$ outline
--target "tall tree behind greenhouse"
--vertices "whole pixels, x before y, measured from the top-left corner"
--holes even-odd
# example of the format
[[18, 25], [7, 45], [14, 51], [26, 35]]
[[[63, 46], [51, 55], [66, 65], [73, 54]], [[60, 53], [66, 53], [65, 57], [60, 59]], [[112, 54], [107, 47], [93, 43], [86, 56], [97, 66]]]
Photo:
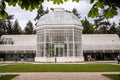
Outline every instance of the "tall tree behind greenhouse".
[[8, 33], [7, 32], [7, 28], [5, 20], [1, 19], [0, 20], [0, 37], [4, 34]]
[[81, 20], [81, 21], [83, 28], [83, 34], [93, 34], [94, 33], [94, 29], [93, 24], [88, 21], [86, 17], [85, 16], [85, 20]]
[[94, 21], [94, 23], [95, 29], [100, 31], [100, 33], [101, 33], [104, 34], [102, 33], [107, 34], [108, 33], [108, 29], [109, 29], [111, 24], [110, 23], [108, 20], [106, 20], [104, 16], [100, 14], [99, 17], [98, 15]]
[[80, 20], [81, 17], [79, 13], [76, 8], [73, 8], [72, 11], [72, 13], [78, 17]]
[[37, 20], [42, 16], [48, 13], [49, 12], [48, 8], [45, 10], [44, 10], [42, 5], [41, 4], [37, 11], [37, 16], [33, 19], [36, 21]]
[[31, 21], [29, 19], [28, 23], [27, 23], [25, 28], [24, 29], [24, 34], [34, 34], [34, 32], [35, 32], [33, 28], [34, 28], [34, 27]]
[[120, 19], [117, 27], [118, 32], [117, 30], [118, 33], [117, 33], [119, 36], [120, 38]]
[[[72, 13], [80, 19], [81, 18], [80, 14], [75, 7], [74, 9], [73, 7], [72, 11], [66, 10], [66, 12], [71, 13]], [[50, 10], [55, 10], [53, 8]]]
[[13, 28], [12, 21], [10, 20], [14, 19], [14, 15], [8, 15], [7, 19], [0, 19], [0, 37], [2, 35], [9, 34], [7, 35], [12, 34], [13, 34], [12, 26]]
[[11, 20], [14, 19], [14, 15], [9, 15], [6, 20], [7, 30], [7, 34], [13, 34], [13, 29], [12, 28], [13, 26]]
[[20, 26], [18, 20], [15, 20], [15, 24], [14, 22], [13, 26], [12, 30], [13, 28], [13, 34], [22, 34], [22, 31]]
[[117, 28], [115, 22], [113, 22], [109, 30], [108, 31], [109, 34], [117, 34]]

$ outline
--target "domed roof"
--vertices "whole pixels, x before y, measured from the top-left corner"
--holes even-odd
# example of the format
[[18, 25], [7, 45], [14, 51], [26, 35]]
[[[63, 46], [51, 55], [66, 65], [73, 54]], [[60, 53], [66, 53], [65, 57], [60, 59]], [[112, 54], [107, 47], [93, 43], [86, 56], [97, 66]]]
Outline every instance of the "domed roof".
[[53, 12], [46, 14], [39, 19], [36, 25], [38, 27], [44, 25], [76, 25], [81, 26], [81, 23], [78, 17], [71, 13], [67, 12], [62, 8], [55, 8], [54, 11], [55, 12]]

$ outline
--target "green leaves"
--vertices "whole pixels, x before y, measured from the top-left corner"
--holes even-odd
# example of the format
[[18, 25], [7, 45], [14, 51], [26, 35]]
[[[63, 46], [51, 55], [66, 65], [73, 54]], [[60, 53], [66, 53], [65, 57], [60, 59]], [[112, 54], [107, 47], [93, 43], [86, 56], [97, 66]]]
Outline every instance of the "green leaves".
[[90, 4], [91, 4], [96, 0], [90, 0]]
[[8, 15], [6, 11], [4, 10], [0, 10], [0, 18], [6, 19]]
[[[90, 0], [90, 4], [94, 4], [90, 11], [89, 10], [88, 17], [89, 17], [93, 18], [97, 16], [98, 16], [99, 11], [100, 7], [101, 9], [106, 7], [106, 6], [110, 7], [107, 9], [106, 8], [104, 12], [103, 12], [105, 17], [108, 19], [109, 18], [113, 18], [116, 14], [117, 16], [117, 8], [120, 8], [120, 4], [119, 3], [118, 4], [119, 0]], [[31, 11], [35, 9], [39, 8], [39, 6], [45, 1], [43, 0], [0, 0], [0, 18], [7, 18], [8, 15], [6, 11], [5, 12], [6, 7], [6, 3], [8, 3], [9, 6], [16, 6], [17, 4], [23, 9]], [[64, 4], [62, 3], [69, 1], [67, 0], [46, 0], [49, 1], [53, 1], [54, 4], [59, 4], [57, 5], [62, 4]], [[81, 0], [72, 0], [72, 2], [78, 2]]]
[[15, 6], [16, 6], [16, 5], [19, 0], [5, 0], [7, 1], [9, 6], [12, 6], [10, 5]]
[[[62, 3], [69, 1], [67, 0], [46, 0], [49, 1], [53, 1], [54, 4], [59, 4], [57, 5], [62, 4], [64, 4]], [[79, 2], [81, 0], [71, 0], [74, 2]]]
[[104, 3], [102, 2], [96, 2], [94, 5], [94, 7], [99, 8], [103, 8], [104, 7]]
[[41, 5], [43, 1], [44, 0], [19, 0], [18, 5], [23, 9], [32, 11], [33, 10], [39, 7], [39, 5]]
[[3, 19], [7, 18], [8, 15], [6, 11], [5, 12], [6, 5], [4, 1], [0, 1], [0, 18], [4, 18]]
[[62, 3], [63, 5], [63, 0], [53, 0], [54, 5], [55, 4], [59, 4], [58, 5]]
[[116, 14], [117, 16], [117, 10], [116, 10], [112, 8], [107, 8], [109, 9], [104, 10], [104, 16], [108, 19], [109, 18], [113, 18]]
[[[98, 16], [99, 13], [99, 9], [103, 9], [103, 12], [102, 12], [104, 16], [107, 20], [108, 18], [113, 18], [114, 16], [117, 15], [118, 13], [117, 13], [117, 9], [119, 5], [117, 4], [117, 1], [115, 0], [115, 1], [109, 2], [108, 0], [98, 0], [98, 1], [96, 1], [96, 3], [93, 6], [88, 14], [88, 17], [94, 18], [95, 17]], [[96, 0], [91, 0], [91, 2], [90, 2], [91, 4]], [[107, 7], [108, 7], [108, 8]], [[106, 9], [107, 8], [107, 9]]]
[[[104, 3], [103, 2], [99, 2], [99, 1], [95, 3], [88, 14], [88, 17], [94, 18], [94, 17], [98, 16], [99, 12], [99, 8], [103, 8], [104, 7]], [[95, 0], [91, 0], [90, 4], [91, 3], [95, 2], [93, 1]]]
[[95, 18], [93, 17], [98, 16], [98, 8], [95, 8], [93, 7], [88, 14], [88, 17]]
[[74, 2], [79, 2], [81, 0], [71, 0]]

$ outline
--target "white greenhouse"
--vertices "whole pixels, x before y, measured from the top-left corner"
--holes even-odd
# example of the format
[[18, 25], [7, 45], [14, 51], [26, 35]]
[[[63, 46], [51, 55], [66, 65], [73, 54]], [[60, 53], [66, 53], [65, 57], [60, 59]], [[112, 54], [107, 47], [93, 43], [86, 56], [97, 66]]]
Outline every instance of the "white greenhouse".
[[74, 15], [71, 13], [66, 12], [63, 8], [58, 8], [54, 9], [54, 12], [49, 13], [41, 17], [38, 21], [36, 25], [37, 43], [37, 49], [35, 61], [38, 62], [54, 62], [55, 58], [57, 59], [57, 62], [71, 62], [84, 61], [83, 55], [82, 44], [82, 29], [83, 29], [79, 19]]
[[36, 34], [32, 35], [2, 35], [0, 38], [0, 61], [17, 61], [42, 62], [74, 62], [89, 61], [88, 57], [89, 58], [91, 58], [90, 60], [94, 61], [99, 60], [116, 60], [117, 55], [119, 55], [120, 53], [120, 39], [118, 35], [116, 34], [82, 34], [83, 27], [82, 26], [80, 21], [76, 16], [71, 13], [66, 12], [63, 8], [57, 8], [52, 12], [47, 14], [41, 17], [36, 24]]

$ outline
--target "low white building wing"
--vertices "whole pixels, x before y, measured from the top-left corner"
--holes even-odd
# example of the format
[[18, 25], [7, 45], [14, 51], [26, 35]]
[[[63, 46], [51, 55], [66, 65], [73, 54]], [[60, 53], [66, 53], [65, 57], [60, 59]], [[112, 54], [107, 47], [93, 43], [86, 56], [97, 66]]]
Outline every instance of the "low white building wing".
[[119, 39], [118, 35], [114, 34], [84, 34], [83, 37], [82, 42], [83, 40], [83, 49], [85, 53], [86, 51], [89, 52], [89, 51], [96, 52], [104, 52], [102, 53], [107, 52], [109, 53], [114, 52], [112, 53], [117, 52], [119, 53], [120, 51], [120, 37]]
[[14, 52], [12, 53], [21, 53], [34, 52], [35, 54], [36, 50], [36, 35], [4, 35], [1, 37], [0, 52], [10, 53]]

